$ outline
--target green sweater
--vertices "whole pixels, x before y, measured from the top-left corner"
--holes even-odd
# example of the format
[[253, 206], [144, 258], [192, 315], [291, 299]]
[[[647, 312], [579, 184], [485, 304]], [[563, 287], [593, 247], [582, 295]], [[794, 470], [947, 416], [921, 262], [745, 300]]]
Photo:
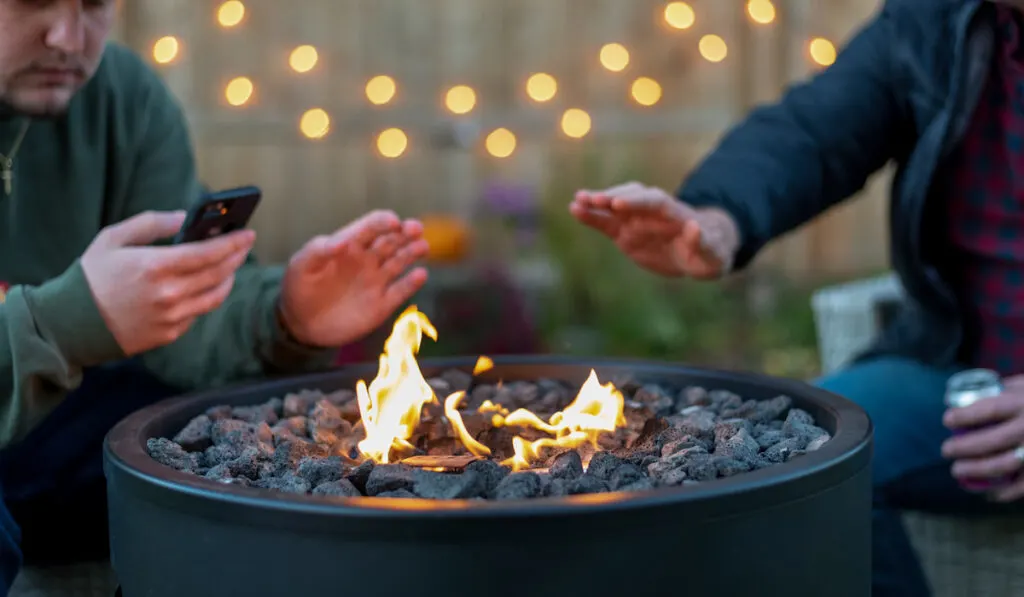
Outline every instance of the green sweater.
[[[10, 285], [0, 306], [0, 449], [21, 439], [81, 383], [83, 368], [125, 358], [99, 313], [78, 260], [101, 228], [147, 210], [186, 209], [201, 193], [186, 121], [179, 106], [159, 77], [130, 50], [110, 43], [95, 76], [73, 100], [66, 115], [58, 119], [33, 121], [13, 162], [13, 193], [6, 197], [0, 184], [0, 282]], [[283, 270], [259, 267], [251, 261], [239, 270], [232, 294], [220, 309], [200, 319], [179, 341], [141, 356], [145, 366], [163, 381], [186, 390], [215, 386], [267, 374], [314, 370], [328, 365], [333, 352], [308, 348], [289, 342], [273, 313]], [[20, 118], [0, 118], [0, 154], [8, 154], [23, 122]]]

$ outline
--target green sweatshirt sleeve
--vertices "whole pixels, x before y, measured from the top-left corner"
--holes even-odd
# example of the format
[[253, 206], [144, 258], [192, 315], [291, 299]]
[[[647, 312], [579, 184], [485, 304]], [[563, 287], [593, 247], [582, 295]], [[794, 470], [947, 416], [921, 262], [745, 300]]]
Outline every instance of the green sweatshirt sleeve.
[[58, 405], [67, 393], [80, 385], [83, 368], [124, 357], [123, 353], [104, 322], [93, 299], [81, 267], [77, 261], [64, 274], [37, 287], [15, 286], [9, 289], [0, 307], [0, 382], [7, 391], [0, 403], [0, 449], [19, 440]]
[[[224, 304], [217, 310], [199, 319], [187, 333], [171, 345], [151, 351], [143, 356], [146, 366], [164, 381], [187, 390], [221, 385], [268, 374], [295, 373], [322, 369], [330, 365], [336, 351], [306, 347], [293, 342], [277, 320], [276, 307], [283, 272], [281, 268], [260, 266], [251, 258], [237, 273], [233, 290]], [[156, 74], [132, 54], [121, 57], [127, 74], [137, 73], [137, 77], [123, 76], [139, 92], [136, 100], [137, 134], [133, 141], [133, 160], [123, 208], [118, 216], [122, 219], [147, 210], [172, 210], [186, 208], [200, 197], [203, 189], [198, 177], [187, 123], [179, 104]]]

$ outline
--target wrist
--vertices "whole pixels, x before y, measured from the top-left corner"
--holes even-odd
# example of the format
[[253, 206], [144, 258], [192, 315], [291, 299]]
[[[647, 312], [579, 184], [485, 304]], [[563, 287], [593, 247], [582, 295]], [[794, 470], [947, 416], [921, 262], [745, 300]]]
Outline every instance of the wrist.
[[719, 208], [699, 208], [697, 212], [697, 218], [701, 227], [701, 241], [703, 248], [716, 257], [722, 265], [721, 270], [721, 275], [726, 275], [731, 272], [737, 253], [741, 244], [739, 229], [733, 217], [727, 212]]

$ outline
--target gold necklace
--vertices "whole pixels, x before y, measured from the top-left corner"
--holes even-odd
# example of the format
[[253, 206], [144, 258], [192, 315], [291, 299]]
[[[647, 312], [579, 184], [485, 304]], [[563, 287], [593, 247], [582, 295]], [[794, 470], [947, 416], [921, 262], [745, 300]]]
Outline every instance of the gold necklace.
[[25, 120], [12, 146], [7, 155], [0, 154], [0, 176], [3, 180], [5, 195], [10, 196], [13, 190], [13, 161], [17, 153], [21, 146], [30, 125], [31, 120]]

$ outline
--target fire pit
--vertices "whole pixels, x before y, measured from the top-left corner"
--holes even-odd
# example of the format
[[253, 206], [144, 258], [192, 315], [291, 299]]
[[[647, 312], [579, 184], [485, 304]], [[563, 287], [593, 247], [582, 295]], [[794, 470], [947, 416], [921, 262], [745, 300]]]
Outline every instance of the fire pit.
[[843, 399], [795, 381], [645, 362], [521, 357], [415, 362], [421, 335], [437, 336], [427, 318], [413, 309], [400, 316], [379, 364], [177, 398], [139, 411], [121, 422], [107, 437], [106, 453], [112, 557], [125, 597], [242, 594], [264, 596], [348, 593], [370, 595], [653, 595], [678, 590], [690, 595], [868, 596], [870, 592], [870, 424], [864, 412]]

